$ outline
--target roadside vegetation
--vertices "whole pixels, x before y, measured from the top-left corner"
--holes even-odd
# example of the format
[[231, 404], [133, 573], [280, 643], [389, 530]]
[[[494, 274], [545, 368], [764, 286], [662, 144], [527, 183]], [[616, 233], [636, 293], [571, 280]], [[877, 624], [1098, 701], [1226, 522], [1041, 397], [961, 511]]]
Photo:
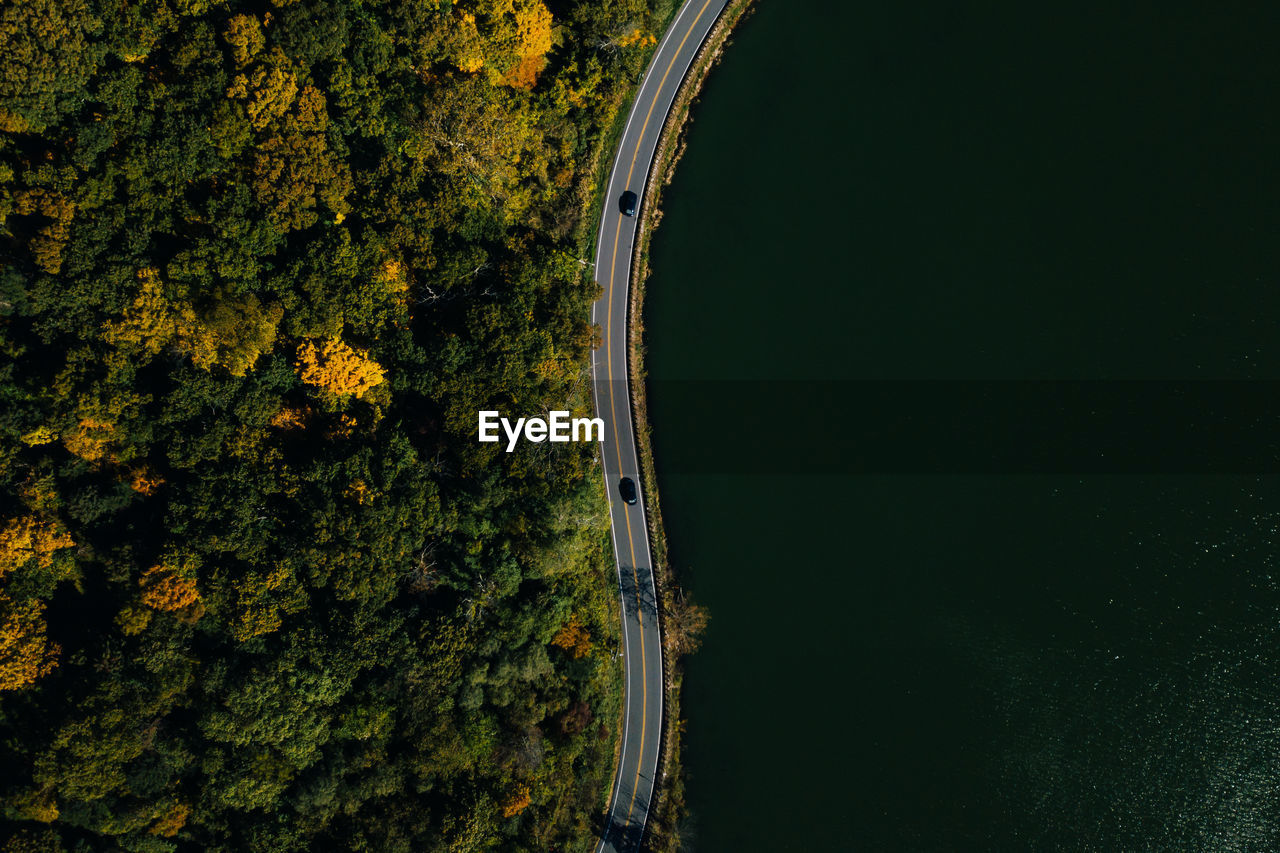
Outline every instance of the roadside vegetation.
[[608, 137], [674, 2], [511, 0], [26, 0], [0, 8], [0, 602], [0, 843], [5, 851], [587, 850], [611, 783], [620, 698], [615, 582], [601, 488], [589, 445], [524, 445], [513, 454], [475, 440], [477, 410], [589, 412], [587, 308], [596, 291], [584, 264]]

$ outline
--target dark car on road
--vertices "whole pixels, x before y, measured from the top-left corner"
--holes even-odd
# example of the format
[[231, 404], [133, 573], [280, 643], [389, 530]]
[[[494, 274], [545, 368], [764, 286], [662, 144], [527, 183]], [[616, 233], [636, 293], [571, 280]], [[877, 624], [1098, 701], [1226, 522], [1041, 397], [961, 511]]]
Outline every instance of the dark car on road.
[[619, 483], [619, 491], [622, 498], [626, 504], [633, 505], [637, 503], [637, 491], [635, 483], [632, 479], [623, 477]]
[[621, 214], [628, 216], [634, 216], [636, 212], [638, 197], [634, 192], [628, 190], [624, 192], [620, 198], [619, 207]]

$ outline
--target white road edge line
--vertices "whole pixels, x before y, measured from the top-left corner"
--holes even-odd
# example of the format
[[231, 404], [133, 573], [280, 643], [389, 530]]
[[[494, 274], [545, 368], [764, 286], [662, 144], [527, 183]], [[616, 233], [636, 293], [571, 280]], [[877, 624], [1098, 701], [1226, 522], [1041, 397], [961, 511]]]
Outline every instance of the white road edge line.
[[[622, 134], [606, 186], [606, 196], [602, 205], [601, 225], [594, 267], [598, 281], [606, 229], [602, 226], [608, 217], [608, 206], [613, 196], [624, 144], [636, 116], [643, 92], [650, 78], [650, 71], [658, 66], [658, 59], [670, 44], [672, 37], [685, 14], [693, 4], [687, 1], [668, 28], [643, 75]], [[622, 627], [625, 689], [630, 691], [631, 671], [631, 656], [625, 653], [629, 643], [629, 632], [625, 600], [622, 594], [622, 572], [618, 533], [612, 521], [612, 506], [610, 506], [610, 525], [615, 554], [615, 562]], [[610, 805], [607, 814], [610, 823], [602, 834], [596, 852], [603, 850], [617, 808], [623, 776], [624, 760], [629, 739], [630, 720], [624, 692], [623, 727], [623, 739]], [[602, 334], [602, 347], [592, 352], [593, 396], [597, 412], [601, 411], [598, 382], [598, 354], [608, 340]], [[607, 499], [611, 505], [613, 501], [606, 464], [606, 453], [601, 449], [601, 468]], [[597, 309], [603, 299], [598, 298], [592, 302], [592, 322], [597, 325]], [[607, 333], [607, 316], [601, 329]], [[628, 420], [630, 423], [630, 400], [628, 395]], [[647, 529], [644, 548], [648, 551]], [[623, 388], [629, 392], [628, 385]], [[627, 286], [629, 292], [629, 275]]]
[[[615, 184], [619, 175], [618, 168], [628, 135], [638, 111], [646, 85], [650, 82], [651, 72], [660, 66], [659, 58], [670, 44], [684, 16], [696, 3], [691, 0], [687, 0], [665, 33], [642, 78], [620, 141], [606, 188], [606, 196], [602, 208], [601, 225], [594, 267], [598, 280], [604, 240], [608, 229], [603, 226], [609, 215], [608, 203], [617, 193]], [[616, 558], [615, 563], [619, 586], [619, 598], [623, 628], [624, 666], [627, 690], [630, 690], [631, 665], [630, 656], [625, 653], [630, 635], [627, 624], [626, 603], [622, 595], [621, 556], [617, 531], [612, 522], [612, 497], [605, 460], [606, 454], [601, 450], [601, 468], [610, 505], [610, 527]], [[617, 810], [623, 774], [623, 765], [629, 738], [629, 716], [624, 708], [624, 724], [623, 739], [610, 807], [607, 813], [609, 821], [596, 848], [597, 853], [603, 850]], [[626, 401], [626, 418], [628, 431], [631, 435], [631, 461], [638, 477], [640, 468], [635, 443], [635, 434], [629, 388], [629, 362], [624, 341], [623, 350], [624, 360], [621, 380]], [[638, 508], [641, 512], [644, 555], [649, 567], [651, 592], [656, 606], [657, 601], [655, 575], [650, 548], [644, 498], [641, 494], [641, 502]], [[644, 174], [643, 188], [647, 188], [657, 143], [666, 124], [666, 115], [657, 129], [653, 149], [649, 155]], [[593, 397], [598, 413], [601, 409], [598, 382], [598, 348], [592, 355]], [[694, 51], [676, 79], [677, 92], [683, 83], [686, 74], [701, 50], [701, 40], [698, 49]], [[633, 222], [630, 231], [630, 250], [627, 254], [629, 270], [633, 258], [637, 225]], [[649, 778], [649, 794], [645, 800], [645, 820], [647, 821], [656, 779]], [[665, 672], [661, 637], [659, 631], [659, 671], [665, 692]], [[593, 324], [597, 324], [597, 308], [602, 299], [598, 298], [593, 302], [591, 315]], [[629, 297], [630, 283], [630, 271], [624, 279], [624, 295]], [[661, 754], [661, 736], [656, 741], [655, 761]], [[629, 313], [630, 302], [628, 298], [623, 300], [623, 311]], [[708, 32], [719, 17], [718, 12], [711, 20]], [[638, 149], [645, 141], [641, 139], [635, 143]], [[603, 328], [607, 327], [608, 319], [606, 316]], [[665, 705], [665, 695], [661, 698]], [[640, 760], [643, 766], [643, 753]]]

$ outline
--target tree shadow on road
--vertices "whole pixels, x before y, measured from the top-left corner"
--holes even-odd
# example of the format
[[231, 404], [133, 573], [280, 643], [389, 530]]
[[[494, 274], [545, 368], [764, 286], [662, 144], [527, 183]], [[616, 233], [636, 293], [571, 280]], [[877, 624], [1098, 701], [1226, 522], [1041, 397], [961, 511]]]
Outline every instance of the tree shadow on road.
[[[606, 843], [606, 851], [611, 847], [619, 853], [639, 853], [644, 831], [643, 825], [626, 823], [621, 819], [615, 819], [605, 816], [601, 820], [599, 826], [603, 828], [601, 835]], [[646, 808], [647, 804], [643, 807], [637, 799], [637, 808]]]
[[620, 573], [620, 584], [627, 615], [639, 614], [657, 620], [657, 603], [651, 578], [651, 570], [647, 567], [633, 567], [622, 565]]

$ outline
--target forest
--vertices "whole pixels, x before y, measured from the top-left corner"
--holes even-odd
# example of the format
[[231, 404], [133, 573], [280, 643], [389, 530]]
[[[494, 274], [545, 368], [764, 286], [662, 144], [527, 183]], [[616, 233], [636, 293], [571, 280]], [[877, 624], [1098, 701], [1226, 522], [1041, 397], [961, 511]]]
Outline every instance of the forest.
[[612, 132], [674, 3], [663, 0], [3, 0], [0, 12], [0, 851], [549, 851], [589, 849], [610, 786], [621, 691], [608, 517], [592, 444], [521, 444], [513, 454], [475, 439], [478, 410], [590, 415], [589, 243]]

